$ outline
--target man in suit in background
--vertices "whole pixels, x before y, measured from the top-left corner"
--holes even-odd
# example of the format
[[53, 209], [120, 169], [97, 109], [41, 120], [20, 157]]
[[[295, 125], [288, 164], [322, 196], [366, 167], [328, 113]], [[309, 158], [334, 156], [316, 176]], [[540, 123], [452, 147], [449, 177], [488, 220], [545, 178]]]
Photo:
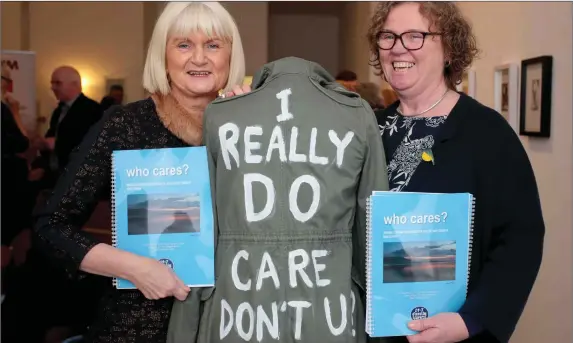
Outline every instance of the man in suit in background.
[[[72, 150], [80, 144], [92, 126], [101, 118], [103, 113], [99, 104], [82, 93], [81, 77], [78, 71], [70, 66], [61, 66], [54, 70], [51, 77], [51, 88], [59, 104], [52, 114], [49, 128], [44, 138], [40, 138], [36, 144], [42, 155], [31, 165], [33, 166], [28, 178], [35, 183], [34, 190], [38, 195], [41, 190], [53, 188], [59, 175], [68, 163]], [[82, 333], [94, 313], [92, 305], [98, 301], [103, 289], [103, 278], [87, 278], [80, 282], [70, 280], [56, 267], [51, 265], [42, 254], [33, 249], [28, 259], [30, 260], [28, 277], [32, 280], [48, 279], [51, 281], [43, 284], [42, 290], [34, 299], [38, 330], [45, 333], [44, 342], [60, 342], [65, 338], [77, 333]], [[29, 284], [38, 284], [30, 281]]]
[[51, 188], [54, 184], [60, 171], [67, 165], [71, 151], [79, 145], [89, 130], [102, 116], [102, 110], [99, 104], [82, 93], [81, 77], [78, 71], [70, 66], [62, 66], [55, 69], [51, 77], [51, 88], [56, 98], [59, 102], [58, 106], [53, 112], [51, 117], [50, 126], [44, 138], [39, 140], [38, 147], [42, 153], [42, 157], [34, 163], [31, 175], [32, 180], [43, 180], [43, 188]]

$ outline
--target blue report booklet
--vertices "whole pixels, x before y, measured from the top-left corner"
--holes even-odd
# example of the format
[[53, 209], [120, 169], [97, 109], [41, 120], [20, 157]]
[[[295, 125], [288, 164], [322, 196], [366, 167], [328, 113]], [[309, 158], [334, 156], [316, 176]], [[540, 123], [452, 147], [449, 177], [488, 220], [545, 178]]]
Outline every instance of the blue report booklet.
[[417, 333], [407, 328], [407, 323], [412, 320], [426, 318], [442, 312], [457, 312], [466, 300], [471, 251], [474, 209], [474, 197], [467, 193], [452, 194], [393, 192], [374, 192], [368, 200], [367, 213], [367, 306], [366, 331], [372, 337], [404, 336]]
[[[155, 259], [172, 268], [181, 280], [190, 287], [209, 287], [214, 285], [214, 224], [207, 158], [207, 152], [205, 147], [173, 148], [114, 151], [112, 155], [112, 241], [114, 246], [120, 249]], [[135, 289], [134, 285], [127, 280], [114, 279], [114, 285], [119, 289]]]

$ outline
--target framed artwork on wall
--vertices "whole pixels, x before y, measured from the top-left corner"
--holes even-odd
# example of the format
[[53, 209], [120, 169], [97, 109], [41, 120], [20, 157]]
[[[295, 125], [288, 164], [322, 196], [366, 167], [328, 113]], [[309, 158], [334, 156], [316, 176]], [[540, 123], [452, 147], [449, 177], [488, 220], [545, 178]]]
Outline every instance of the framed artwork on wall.
[[510, 63], [495, 67], [494, 78], [494, 109], [504, 117], [515, 131], [518, 132], [519, 102], [519, 66], [515, 63]]
[[520, 104], [520, 126], [519, 135], [542, 137], [550, 137], [551, 113], [552, 79], [553, 56], [541, 56], [521, 61], [521, 81]]
[[474, 98], [476, 97], [476, 74], [475, 70], [471, 69], [464, 71], [461, 82], [461, 83], [457, 85], [457, 91], [460, 92], [464, 93]]

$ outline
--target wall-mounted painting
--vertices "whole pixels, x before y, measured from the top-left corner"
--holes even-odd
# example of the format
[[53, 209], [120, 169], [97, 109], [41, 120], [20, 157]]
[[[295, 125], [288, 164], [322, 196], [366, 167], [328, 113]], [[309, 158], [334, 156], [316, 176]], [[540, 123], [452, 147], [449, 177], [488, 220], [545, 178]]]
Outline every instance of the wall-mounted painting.
[[460, 92], [464, 93], [474, 98], [475, 98], [476, 94], [476, 74], [475, 70], [471, 69], [464, 71], [461, 82], [461, 83], [457, 85], [457, 91]]
[[519, 134], [523, 135], [541, 137], [550, 137], [551, 113], [552, 79], [553, 56], [541, 56], [534, 58], [528, 59], [521, 61], [520, 127]]
[[511, 63], [498, 66], [495, 68], [494, 81], [494, 109], [498, 112], [505, 118], [516, 132], [518, 131], [518, 119], [519, 113], [518, 109], [519, 105], [518, 99], [519, 95], [519, 66], [515, 63]]

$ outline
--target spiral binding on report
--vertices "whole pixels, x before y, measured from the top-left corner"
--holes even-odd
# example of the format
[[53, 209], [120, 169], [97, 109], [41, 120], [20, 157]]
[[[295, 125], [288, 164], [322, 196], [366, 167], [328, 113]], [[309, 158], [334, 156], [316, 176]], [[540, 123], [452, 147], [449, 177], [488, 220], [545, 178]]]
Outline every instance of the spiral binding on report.
[[[111, 195], [110, 199], [111, 207], [111, 239], [113, 247], [117, 247], [116, 222], [115, 207], [115, 165], [114, 161], [115, 159], [115, 155], [112, 151], [111, 162]], [[118, 282], [117, 278], [113, 278], [112, 281], [114, 287], [117, 288], [118, 286]]]
[[372, 236], [371, 213], [371, 206], [372, 196], [369, 196], [366, 201], [366, 294], [367, 292], [366, 301], [366, 333], [372, 333], [374, 328], [373, 318], [372, 311], [372, 283], [370, 269], [371, 271], [372, 259]]
[[466, 296], [467, 296], [469, 284], [470, 273], [472, 256], [473, 236], [475, 217], [475, 198], [472, 194], [471, 197], [471, 210], [469, 230], [468, 237], [468, 264], [467, 268], [466, 289]]

